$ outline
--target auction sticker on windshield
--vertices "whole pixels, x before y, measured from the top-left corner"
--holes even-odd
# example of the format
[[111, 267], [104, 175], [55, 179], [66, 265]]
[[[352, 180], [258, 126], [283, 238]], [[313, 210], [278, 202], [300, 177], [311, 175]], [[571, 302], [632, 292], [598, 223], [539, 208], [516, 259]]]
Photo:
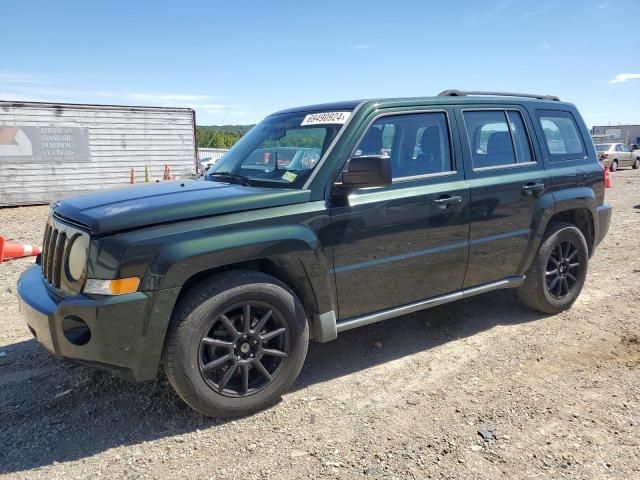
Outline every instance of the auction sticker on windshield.
[[344, 124], [348, 119], [351, 113], [352, 112], [323, 112], [319, 113], [310, 114], [306, 115], [301, 125], [302, 126], [312, 125], [329, 124]]
[[291, 182], [296, 181], [294, 180], [298, 177], [297, 176], [295, 173], [291, 172], [286, 172], [281, 178], [286, 181]]

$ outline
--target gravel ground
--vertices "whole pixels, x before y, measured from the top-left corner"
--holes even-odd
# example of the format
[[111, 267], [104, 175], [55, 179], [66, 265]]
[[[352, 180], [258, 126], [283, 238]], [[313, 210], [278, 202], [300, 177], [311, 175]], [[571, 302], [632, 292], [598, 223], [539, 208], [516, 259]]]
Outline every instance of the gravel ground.
[[[520, 307], [512, 291], [497, 292], [340, 334], [336, 342], [312, 345], [303, 371], [295, 386], [276, 407], [247, 418], [225, 422], [202, 418], [183, 405], [162, 377], [153, 383], [131, 384], [92, 370], [54, 360], [33, 341], [18, 314], [15, 286], [19, 274], [32, 260], [12, 261], [0, 267], [0, 476], [10, 478], [184, 478], [222, 479], [367, 478], [421, 478], [466, 479], [524, 478], [625, 479], [640, 478], [640, 331], [638, 283], [640, 279], [640, 171], [622, 170], [613, 175], [614, 188], [607, 191], [607, 199], [615, 207], [611, 231], [593, 258], [585, 289], [573, 309], [556, 316], [543, 316]], [[39, 242], [48, 207], [0, 209], [0, 233], [26, 242]]]

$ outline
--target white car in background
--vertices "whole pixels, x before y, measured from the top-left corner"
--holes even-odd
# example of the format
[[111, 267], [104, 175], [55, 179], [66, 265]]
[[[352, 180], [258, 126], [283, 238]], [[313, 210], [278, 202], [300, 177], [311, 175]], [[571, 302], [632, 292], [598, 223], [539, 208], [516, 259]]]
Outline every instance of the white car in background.
[[198, 175], [203, 175], [216, 161], [217, 160], [212, 158], [208, 157], [206, 158], [202, 158], [197, 161], [198, 165]]
[[640, 166], [640, 150], [633, 151], [628, 145], [621, 143], [600, 143], [595, 145], [598, 155], [599, 160], [603, 163], [604, 166], [609, 167], [610, 171], [615, 172], [620, 167], [630, 166], [634, 169], [638, 169]]

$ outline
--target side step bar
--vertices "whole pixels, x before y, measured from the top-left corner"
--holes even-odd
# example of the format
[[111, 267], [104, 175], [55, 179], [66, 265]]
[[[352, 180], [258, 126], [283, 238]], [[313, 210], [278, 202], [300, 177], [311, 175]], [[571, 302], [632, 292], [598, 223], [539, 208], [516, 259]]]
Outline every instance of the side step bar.
[[366, 315], [360, 316], [337, 322], [336, 327], [337, 333], [403, 315], [459, 300], [465, 298], [499, 289], [508, 288], [515, 288], [521, 286], [525, 280], [525, 275], [509, 277], [499, 281], [486, 284], [466, 289], [410, 304]]

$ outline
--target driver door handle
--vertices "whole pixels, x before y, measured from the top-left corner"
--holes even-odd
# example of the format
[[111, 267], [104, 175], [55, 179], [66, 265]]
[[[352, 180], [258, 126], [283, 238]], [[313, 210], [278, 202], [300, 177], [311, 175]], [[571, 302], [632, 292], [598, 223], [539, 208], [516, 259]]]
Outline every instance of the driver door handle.
[[437, 206], [441, 208], [447, 208], [449, 205], [462, 203], [462, 196], [442, 196], [432, 201], [432, 205]]
[[535, 193], [536, 192], [543, 190], [545, 186], [544, 183], [535, 183], [531, 182], [522, 186], [522, 192], [525, 194], [531, 195]]

